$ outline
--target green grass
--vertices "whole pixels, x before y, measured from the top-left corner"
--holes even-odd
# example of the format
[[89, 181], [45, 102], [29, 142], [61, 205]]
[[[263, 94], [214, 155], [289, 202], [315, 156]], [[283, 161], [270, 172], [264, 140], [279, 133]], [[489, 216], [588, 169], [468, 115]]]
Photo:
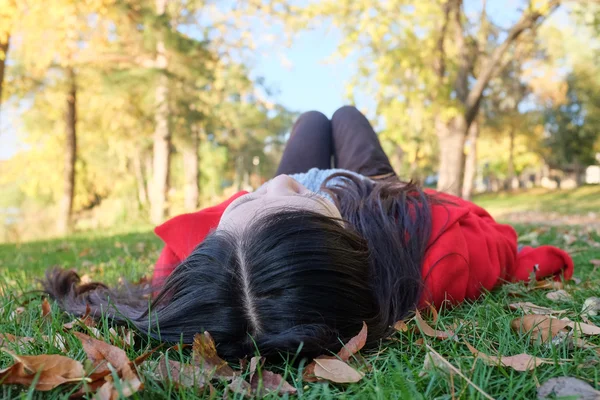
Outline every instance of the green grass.
[[[475, 360], [462, 343], [449, 340], [442, 341], [424, 337], [425, 341], [477, 385], [494, 398], [513, 399], [535, 398], [537, 384], [557, 376], [571, 376], [586, 380], [596, 387], [600, 385], [600, 356], [592, 349], [570, 349], [566, 343], [549, 347], [530, 343], [529, 338], [512, 332], [509, 323], [521, 313], [507, 309], [509, 302], [530, 301], [539, 305], [569, 310], [568, 316], [576, 320], [585, 298], [598, 295], [600, 276], [591, 276], [591, 259], [600, 259], [600, 250], [592, 245], [599, 237], [583, 228], [577, 234], [579, 240], [569, 245], [575, 250], [576, 276], [582, 280], [582, 284], [566, 286], [574, 298], [571, 303], [555, 304], [545, 298], [545, 291], [531, 291], [521, 298], [513, 298], [505, 286], [475, 302], [449, 310], [441, 310], [438, 328], [443, 329], [453, 323], [464, 321], [457, 333], [461, 338], [487, 354], [511, 355], [525, 353], [556, 360], [551, 364], [543, 365], [531, 372], [517, 372], [509, 368], [485, 365], [481, 360]], [[0, 296], [0, 332], [36, 338], [35, 343], [27, 350], [27, 354], [63, 354], [61, 350], [40, 337], [61, 331], [61, 325], [72, 318], [63, 314], [53, 305], [54, 321], [48, 324], [40, 321], [40, 296], [25, 293], [38, 287], [36, 279], [41, 277], [47, 268], [55, 265], [79, 270], [83, 274], [88, 273], [96, 280], [115, 283], [120, 275], [133, 281], [149, 273], [159, 251], [161, 243], [150, 233], [114, 236], [78, 236], [64, 240], [38, 242], [19, 245], [0, 245], [0, 286], [4, 292]], [[364, 354], [373, 368], [360, 383], [348, 385], [337, 385], [326, 383], [307, 384], [301, 381], [301, 369], [283, 363], [267, 366], [270, 370], [284, 374], [289, 382], [298, 389], [300, 397], [309, 399], [328, 397], [347, 399], [398, 399], [450, 399], [454, 389], [455, 398], [483, 398], [480, 394], [458, 376], [453, 377], [453, 389], [448, 375], [439, 369], [420, 376], [426, 352], [425, 347], [415, 343], [422, 336], [419, 332], [396, 333], [392, 340], [383, 342], [379, 351]], [[191, 390], [181, 390], [157, 381], [142, 367], [141, 374], [145, 382], [145, 389], [133, 397], [147, 399], [178, 398], [209, 398], [208, 394], [197, 393]], [[573, 228], [552, 228], [518, 227], [519, 231], [531, 240], [565, 247], [563, 233], [573, 234]], [[26, 388], [1, 385], [0, 398], [65, 398], [78, 388], [61, 387], [46, 393], [32, 391]], [[84, 361], [85, 355], [76, 338], [66, 332], [68, 348], [65, 355]], [[8, 320], [12, 311], [28, 300], [26, 310], [19, 322]], [[146, 344], [138, 337], [139, 348], [126, 350], [131, 358], [143, 354]], [[0, 353], [0, 370], [13, 362], [8, 355]], [[591, 337], [589, 343], [600, 346], [600, 337]], [[217, 385], [219, 399], [224, 387]], [[600, 325], [600, 318], [594, 316], [593, 322]], [[102, 330], [106, 335], [107, 329], [105, 325]]]
[[511, 192], [502, 192], [478, 195], [474, 199], [475, 202], [490, 212], [493, 216], [499, 216], [511, 213], [527, 211], [543, 212], [548, 213], [553, 212], [566, 215], [596, 213], [600, 210], [600, 185], [589, 185], [570, 190], [552, 190], [540, 188]]

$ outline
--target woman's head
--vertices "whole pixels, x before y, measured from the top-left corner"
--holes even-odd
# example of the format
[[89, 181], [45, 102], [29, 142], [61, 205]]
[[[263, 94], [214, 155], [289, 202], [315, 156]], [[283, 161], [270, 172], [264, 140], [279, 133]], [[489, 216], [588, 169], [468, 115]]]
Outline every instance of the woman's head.
[[302, 342], [305, 353], [316, 353], [339, 344], [339, 337], [351, 337], [359, 331], [363, 321], [374, 322], [378, 319], [378, 307], [370, 285], [369, 252], [366, 241], [350, 229], [342, 227], [338, 221], [314, 212], [306, 211], [284, 211], [266, 215], [254, 221], [241, 232], [218, 230], [211, 234], [170, 276], [157, 300], [157, 307], [153, 318], [158, 322], [158, 330], [152, 333], [170, 341], [178, 341], [182, 334], [185, 342], [190, 342], [196, 332], [209, 331], [219, 346], [219, 352], [225, 356], [241, 356], [254, 353], [256, 346], [263, 354], [275, 351], [296, 351]]
[[[312, 355], [339, 348], [342, 341], [355, 335], [360, 329], [363, 321], [367, 323], [371, 344], [385, 336], [394, 320], [404, 317], [417, 303], [421, 288], [420, 265], [429, 225], [427, 207], [421, 207], [419, 202], [426, 201], [422, 193], [412, 186], [363, 182], [347, 177], [344, 183], [331, 189], [331, 194], [341, 211], [344, 222], [322, 210], [293, 209], [279, 207], [241, 225], [221, 226], [209, 235], [171, 275], [148, 311], [147, 303], [139, 302], [136, 307], [129, 298], [101, 287], [92, 293], [78, 293], [75, 285], [65, 285], [60, 275], [50, 275], [45, 287], [69, 311], [84, 311], [86, 302], [98, 310], [102, 306], [117, 320], [130, 319], [139, 329], [165, 341], [191, 341], [195, 333], [209, 331], [215, 340], [220, 354], [225, 357], [238, 357], [260, 351], [263, 355], [279, 351], [295, 352], [301, 347], [304, 355]], [[112, 309], [106, 308], [108, 296], [114, 305]]]

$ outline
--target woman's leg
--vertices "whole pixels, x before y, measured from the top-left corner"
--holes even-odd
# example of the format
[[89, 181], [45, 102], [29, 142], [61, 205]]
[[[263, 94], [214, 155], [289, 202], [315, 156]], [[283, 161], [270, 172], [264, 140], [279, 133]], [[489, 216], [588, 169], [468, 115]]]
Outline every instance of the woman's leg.
[[331, 120], [334, 151], [335, 167], [350, 170], [370, 177], [385, 178], [396, 175], [387, 156], [383, 150], [378, 138], [371, 125], [364, 115], [353, 106], [344, 106], [335, 112]]
[[327, 169], [331, 168], [331, 159], [333, 152], [331, 129], [331, 123], [325, 115], [316, 111], [311, 111], [302, 114], [295, 123], [278, 168], [276, 175], [302, 173], [307, 171], [312, 168]]

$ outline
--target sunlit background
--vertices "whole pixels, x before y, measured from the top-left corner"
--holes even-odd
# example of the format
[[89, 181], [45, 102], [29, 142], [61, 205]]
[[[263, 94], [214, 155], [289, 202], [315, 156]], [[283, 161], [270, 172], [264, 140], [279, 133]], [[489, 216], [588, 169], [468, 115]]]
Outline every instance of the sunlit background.
[[530, 222], [597, 223], [596, 209], [600, 204], [599, 130], [600, 112], [600, 6], [593, 1], [523, 0], [353, 0], [281, 0], [217, 1], [173, 0], [0, 0], [0, 241], [18, 242], [90, 230], [113, 232], [145, 230], [173, 215], [215, 204], [242, 189], [251, 190], [273, 176], [291, 126], [301, 112], [317, 109], [329, 116], [343, 104], [354, 104], [371, 119], [399, 176], [479, 202], [501, 219]]

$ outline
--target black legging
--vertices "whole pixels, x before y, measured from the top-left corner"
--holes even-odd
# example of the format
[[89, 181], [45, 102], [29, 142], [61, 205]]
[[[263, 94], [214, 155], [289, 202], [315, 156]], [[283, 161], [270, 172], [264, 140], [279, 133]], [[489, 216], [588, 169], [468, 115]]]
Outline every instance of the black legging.
[[292, 174], [305, 172], [312, 168], [326, 169], [335, 168], [347, 169], [369, 177], [387, 177], [395, 175], [388, 158], [384, 152], [376, 134], [365, 116], [353, 106], [344, 106], [336, 111], [332, 117], [331, 121], [322, 113], [315, 111], [306, 112], [301, 115], [294, 125], [276, 174]]

